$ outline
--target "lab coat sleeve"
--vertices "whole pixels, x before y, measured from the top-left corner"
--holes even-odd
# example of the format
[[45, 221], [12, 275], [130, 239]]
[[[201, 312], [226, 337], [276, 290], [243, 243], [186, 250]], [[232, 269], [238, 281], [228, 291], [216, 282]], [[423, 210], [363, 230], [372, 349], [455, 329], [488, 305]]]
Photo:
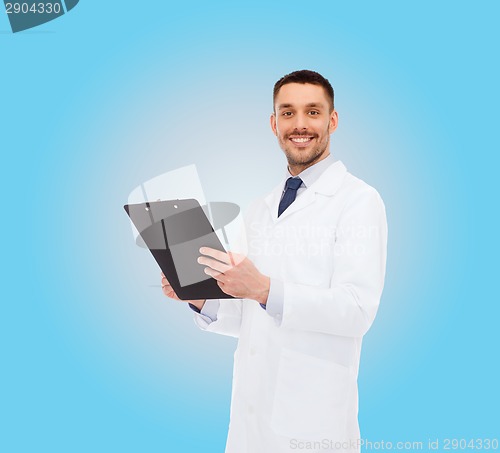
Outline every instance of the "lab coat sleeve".
[[352, 337], [361, 337], [368, 331], [375, 317], [383, 288], [385, 273], [387, 246], [387, 226], [385, 208], [381, 198], [375, 189], [368, 186], [354, 193], [347, 202], [340, 216], [336, 229], [333, 257], [333, 272], [329, 288], [321, 288], [307, 285], [296, 282], [284, 281], [284, 301], [281, 327]]
[[241, 299], [224, 299], [220, 300], [216, 299], [214, 300], [207, 300], [201, 312], [196, 312], [194, 320], [196, 325], [201, 329], [207, 331], [235, 337], [239, 337], [241, 321]]

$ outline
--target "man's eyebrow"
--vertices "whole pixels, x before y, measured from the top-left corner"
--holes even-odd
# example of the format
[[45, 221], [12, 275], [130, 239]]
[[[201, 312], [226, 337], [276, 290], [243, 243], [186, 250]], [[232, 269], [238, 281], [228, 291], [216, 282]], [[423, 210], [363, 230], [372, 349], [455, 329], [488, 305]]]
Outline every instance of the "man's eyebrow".
[[[306, 107], [310, 107], [325, 108], [324, 104], [322, 103], [312, 102], [307, 104], [306, 103]], [[292, 108], [293, 106], [293, 104], [285, 103], [287, 104], [280, 104], [278, 107], [279, 110], [283, 109]]]

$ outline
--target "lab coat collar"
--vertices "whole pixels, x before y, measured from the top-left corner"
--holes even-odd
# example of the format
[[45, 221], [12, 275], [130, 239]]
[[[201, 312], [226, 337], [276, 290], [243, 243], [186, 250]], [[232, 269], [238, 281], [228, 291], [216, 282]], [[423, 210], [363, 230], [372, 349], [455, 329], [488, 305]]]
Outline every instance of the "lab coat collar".
[[311, 185], [310, 189], [318, 193], [328, 196], [333, 196], [338, 190], [341, 186], [345, 176], [347, 172], [345, 165], [339, 160], [330, 165], [318, 179], [316, 182]]
[[327, 196], [332, 196], [337, 192], [341, 185], [348, 170], [341, 161], [336, 161], [328, 167], [318, 179], [309, 187], [284, 211], [280, 217], [277, 216], [279, 204], [285, 183], [285, 179], [264, 199], [271, 212], [271, 217], [275, 223], [302, 209], [314, 202], [318, 193]]

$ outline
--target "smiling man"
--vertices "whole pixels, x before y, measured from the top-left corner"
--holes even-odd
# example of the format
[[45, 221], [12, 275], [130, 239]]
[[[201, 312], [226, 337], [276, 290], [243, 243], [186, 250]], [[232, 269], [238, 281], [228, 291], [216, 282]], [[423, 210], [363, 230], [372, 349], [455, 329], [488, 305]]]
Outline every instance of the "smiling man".
[[[204, 330], [237, 337], [238, 345], [235, 351], [230, 421], [225, 453], [278, 453], [302, 450], [322, 452], [358, 451], [359, 443], [357, 379], [362, 339], [375, 318], [384, 283], [386, 255], [387, 228], [384, 204], [376, 190], [347, 171], [345, 166], [330, 154], [330, 136], [337, 128], [338, 116], [334, 106], [334, 93], [329, 81], [316, 72], [304, 70], [286, 75], [275, 84], [271, 127], [288, 162], [286, 176], [268, 196], [254, 203], [246, 214], [248, 256], [226, 253], [203, 247], [198, 262], [206, 266], [205, 272], [216, 280], [223, 291], [237, 299], [188, 301], [195, 314], [196, 324]], [[164, 276], [161, 285], [166, 296], [178, 299]]]

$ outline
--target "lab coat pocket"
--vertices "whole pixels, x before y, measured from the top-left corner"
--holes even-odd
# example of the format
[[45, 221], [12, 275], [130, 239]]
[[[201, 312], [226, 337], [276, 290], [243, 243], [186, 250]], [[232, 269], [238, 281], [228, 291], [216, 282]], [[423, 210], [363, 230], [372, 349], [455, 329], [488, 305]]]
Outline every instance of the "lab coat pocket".
[[341, 439], [345, 434], [348, 402], [350, 395], [352, 376], [347, 368], [330, 361], [288, 349], [283, 349], [280, 360], [277, 377], [275, 394], [272, 413], [271, 426], [274, 431], [286, 437], [303, 439], [320, 440], [326, 437], [332, 439]]

